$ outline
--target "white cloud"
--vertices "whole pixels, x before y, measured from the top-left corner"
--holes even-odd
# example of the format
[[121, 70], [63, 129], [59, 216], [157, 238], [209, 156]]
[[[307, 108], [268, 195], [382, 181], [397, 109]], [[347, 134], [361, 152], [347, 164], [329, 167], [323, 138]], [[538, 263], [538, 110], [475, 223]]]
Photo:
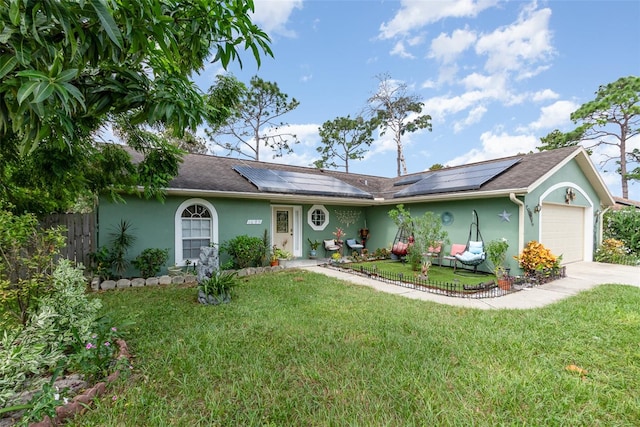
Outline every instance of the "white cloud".
[[535, 10], [537, 4], [534, 2], [523, 10], [514, 24], [497, 29], [491, 33], [480, 36], [476, 45], [476, 53], [487, 57], [484, 69], [491, 73], [510, 71], [529, 76], [542, 72], [546, 67], [540, 67], [537, 63], [547, 61], [553, 56], [555, 52], [551, 44], [551, 32], [549, 28], [549, 20], [552, 12], [549, 8]]
[[389, 53], [393, 56], [398, 56], [402, 58], [412, 59], [415, 57], [407, 51], [405, 47], [405, 45], [403, 41], [397, 41]]
[[285, 28], [289, 18], [295, 9], [302, 9], [303, 0], [254, 0], [255, 13], [251, 14], [252, 21], [270, 35], [278, 35], [288, 37], [296, 37], [295, 31]]
[[487, 94], [481, 91], [470, 91], [460, 95], [449, 97], [447, 96], [435, 97], [425, 100], [423, 111], [424, 112], [431, 115], [434, 121], [439, 122], [443, 122], [448, 114], [454, 114], [465, 110], [472, 107], [482, 101], [488, 98]]
[[570, 101], [558, 101], [550, 105], [541, 108], [541, 113], [537, 120], [529, 124], [528, 128], [532, 130], [549, 129], [559, 128], [571, 122], [570, 117], [571, 113], [577, 109], [580, 106]]
[[535, 136], [526, 134], [518, 135], [510, 135], [503, 132], [499, 134], [491, 132], [485, 132], [480, 137], [482, 143], [481, 148], [475, 148], [462, 155], [451, 160], [445, 163], [451, 166], [460, 165], [510, 156], [520, 153], [527, 153], [534, 150], [537, 145], [539, 145], [539, 140]]
[[454, 127], [454, 133], [457, 133], [461, 131], [465, 128], [472, 124], [480, 122], [482, 118], [487, 111], [487, 108], [481, 105], [472, 109], [464, 120], [455, 123], [453, 129]]
[[553, 99], [557, 99], [559, 96], [557, 93], [549, 89], [544, 89], [544, 90], [536, 92], [533, 94], [532, 99], [534, 102], [539, 102]]
[[434, 1], [412, 0], [402, 0], [400, 9], [396, 15], [388, 22], [381, 24], [379, 34], [379, 38], [384, 39], [389, 39], [401, 36], [405, 36], [411, 31], [422, 28], [426, 25], [451, 17], [474, 17], [483, 10], [493, 6], [499, 2], [498, 0], [478, 0]]
[[476, 37], [475, 33], [466, 29], [463, 30], [459, 29], [454, 31], [450, 36], [446, 34], [442, 33], [431, 42], [430, 50], [428, 54], [428, 58], [434, 58], [445, 64], [449, 63], [455, 60], [460, 54], [466, 50], [476, 41]]

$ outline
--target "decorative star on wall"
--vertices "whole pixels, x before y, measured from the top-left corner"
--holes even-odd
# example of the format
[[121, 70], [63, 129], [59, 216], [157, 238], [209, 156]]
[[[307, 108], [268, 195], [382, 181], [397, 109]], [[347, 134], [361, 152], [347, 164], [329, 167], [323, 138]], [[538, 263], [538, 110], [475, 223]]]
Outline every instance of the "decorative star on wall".
[[504, 222], [510, 222], [510, 217], [512, 214], [507, 212], [506, 210], [503, 210], [503, 212], [497, 215], [501, 218], [501, 220]]

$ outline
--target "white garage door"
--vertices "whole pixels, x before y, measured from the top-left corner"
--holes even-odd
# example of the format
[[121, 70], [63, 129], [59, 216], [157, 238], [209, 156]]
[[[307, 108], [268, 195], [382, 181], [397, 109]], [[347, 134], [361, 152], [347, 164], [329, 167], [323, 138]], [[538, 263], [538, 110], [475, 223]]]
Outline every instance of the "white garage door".
[[585, 228], [584, 223], [584, 208], [580, 207], [551, 204], [543, 204], [541, 214], [541, 243], [550, 250], [555, 255], [562, 255], [562, 263], [581, 261], [584, 259], [584, 247], [585, 243], [584, 232]]

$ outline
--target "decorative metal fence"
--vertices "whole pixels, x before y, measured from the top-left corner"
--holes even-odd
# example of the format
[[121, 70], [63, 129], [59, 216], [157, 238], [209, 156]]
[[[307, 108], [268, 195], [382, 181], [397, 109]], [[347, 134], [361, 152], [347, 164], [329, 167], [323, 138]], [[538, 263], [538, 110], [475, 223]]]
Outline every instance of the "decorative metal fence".
[[383, 282], [415, 290], [459, 298], [489, 298], [501, 296], [518, 291], [524, 288], [539, 285], [561, 277], [565, 277], [565, 268], [537, 276], [511, 277], [509, 289], [502, 289], [492, 280], [481, 282], [475, 285], [462, 284], [457, 282], [453, 283], [439, 282], [432, 281], [418, 274], [410, 275], [381, 270], [374, 265], [370, 267], [361, 265], [351, 265], [347, 263], [341, 264], [326, 264], [330, 268], [335, 268]]

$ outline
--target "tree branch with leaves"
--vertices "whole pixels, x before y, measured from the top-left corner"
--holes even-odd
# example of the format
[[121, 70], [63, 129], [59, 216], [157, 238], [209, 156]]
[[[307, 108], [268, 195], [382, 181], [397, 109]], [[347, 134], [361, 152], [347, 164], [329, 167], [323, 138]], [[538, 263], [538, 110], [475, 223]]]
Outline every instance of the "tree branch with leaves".
[[397, 175], [408, 174], [404, 154], [402, 137], [407, 133], [412, 133], [421, 129], [432, 130], [431, 115], [421, 114], [424, 105], [416, 95], [410, 95], [406, 84], [393, 80], [387, 73], [377, 76], [379, 83], [377, 93], [368, 99], [368, 108], [371, 116], [377, 120], [381, 129], [380, 135], [382, 136], [388, 131], [392, 131], [397, 153]]
[[633, 179], [638, 179], [640, 172], [639, 168], [629, 171], [631, 164], [639, 161], [637, 149], [631, 149], [628, 145], [628, 141], [640, 134], [640, 77], [634, 76], [627, 76], [606, 85], [601, 85], [596, 93], [595, 99], [584, 104], [571, 114], [571, 120], [579, 126], [575, 129], [566, 133], [556, 130], [541, 139], [542, 145], [537, 148], [542, 151], [567, 146], [573, 146], [581, 143], [591, 153], [595, 147], [604, 146], [617, 147], [617, 155], [607, 157], [603, 164], [613, 161], [617, 166], [617, 172], [621, 178], [622, 197], [628, 198], [628, 180]]
[[[333, 120], [325, 122], [319, 129], [322, 145], [316, 148], [317, 152], [321, 154], [321, 158], [313, 163], [318, 168], [344, 168], [347, 174], [349, 171], [349, 161], [362, 159], [366, 153], [368, 148], [374, 140], [372, 134], [378, 124], [377, 120], [366, 120], [360, 116], [354, 118], [348, 117], [338, 117]], [[336, 163], [335, 159], [339, 159], [340, 163]]]
[[[278, 157], [293, 152], [292, 145], [299, 142], [295, 134], [281, 131], [286, 124], [280, 121], [281, 117], [298, 107], [299, 103], [295, 98], [289, 99], [288, 95], [281, 92], [276, 82], [265, 81], [256, 75], [250, 80], [250, 85], [241, 92], [239, 99], [228, 118], [222, 123], [209, 123], [210, 128], [205, 131], [214, 145], [226, 151], [228, 155], [235, 153], [242, 157], [259, 161], [262, 147], [269, 149], [273, 152], [273, 157]], [[209, 103], [215, 103], [218, 98], [213, 94]]]

